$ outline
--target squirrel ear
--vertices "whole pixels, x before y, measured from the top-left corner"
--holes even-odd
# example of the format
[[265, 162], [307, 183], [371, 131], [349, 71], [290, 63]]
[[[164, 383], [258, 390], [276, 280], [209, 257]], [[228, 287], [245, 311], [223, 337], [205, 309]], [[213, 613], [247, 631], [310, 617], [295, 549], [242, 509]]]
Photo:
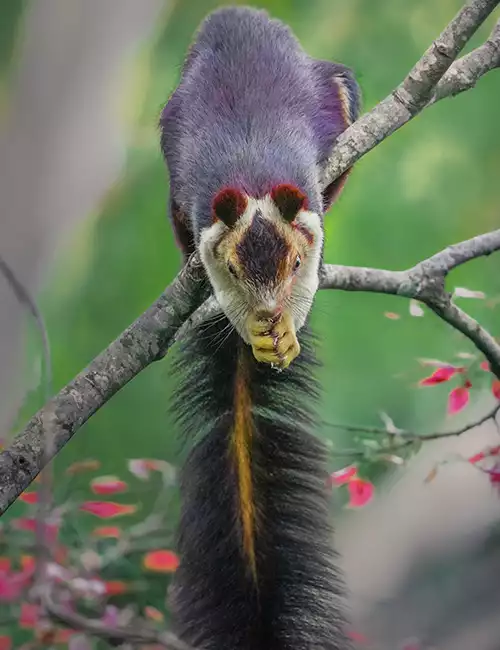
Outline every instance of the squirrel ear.
[[247, 200], [244, 194], [238, 190], [229, 188], [219, 191], [214, 198], [212, 204], [212, 215], [214, 220], [219, 219], [228, 227], [233, 227], [237, 221], [243, 214], [247, 206]]
[[288, 222], [292, 222], [296, 217], [299, 211], [307, 206], [307, 197], [295, 186], [287, 184], [281, 184], [272, 188], [271, 197], [278, 208], [283, 218]]

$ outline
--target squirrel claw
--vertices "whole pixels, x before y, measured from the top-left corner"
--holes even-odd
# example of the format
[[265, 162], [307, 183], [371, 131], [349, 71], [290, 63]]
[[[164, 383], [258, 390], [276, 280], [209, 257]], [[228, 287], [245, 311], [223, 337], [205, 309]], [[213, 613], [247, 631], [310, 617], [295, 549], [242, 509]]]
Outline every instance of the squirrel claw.
[[267, 321], [259, 320], [255, 315], [251, 314], [247, 322], [247, 328], [249, 340], [255, 359], [259, 362], [269, 364], [280, 371], [288, 367], [293, 360], [297, 357], [300, 352], [300, 346], [297, 339], [292, 318], [288, 313], [283, 313], [279, 320], [271, 324]]

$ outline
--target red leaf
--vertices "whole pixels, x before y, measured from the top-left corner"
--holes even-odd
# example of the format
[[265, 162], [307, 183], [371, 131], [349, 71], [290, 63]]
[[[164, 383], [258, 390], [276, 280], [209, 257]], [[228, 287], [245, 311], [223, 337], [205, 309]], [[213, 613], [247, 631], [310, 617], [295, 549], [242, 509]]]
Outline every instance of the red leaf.
[[123, 481], [114, 476], [105, 476], [96, 478], [91, 481], [91, 490], [98, 495], [106, 495], [124, 492], [127, 490], [127, 484]]
[[484, 361], [480, 363], [480, 368], [488, 372], [490, 371], [490, 365], [488, 361]]
[[332, 473], [330, 475], [327, 481], [329, 486], [341, 486], [347, 483], [356, 476], [357, 470], [356, 466], [348, 466]]
[[93, 529], [92, 535], [96, 537], [109, 538], [119, 538], [122, 533], [121, 529], [117, 526], [103, 526]]
[[35, 569], [36, 561], [34, 556], [30, 555], [22, 555], [20, 559], [21, 566], [23, 570], [28, 571], [34, 571]]
[[123, 594], [127, 593], [131, 591], [131, 584], [123, 581], [115, 580], [113, 581], [107, 581], [104, 583], [105, 585], [106, 594], [109, 596], [114, 596]]
[[0, 650], [11, 650], [12, 648], [12, 638], [6, 635], [0, 635]]
[[368, 638], [363, 634], [354, 630], [352, 630], [347, 632], [348, 637], [357, 644], [366, 645], [368, 642]]
[[470, 457], [468, 460], [471, 464], [474, 464], [482, 460], [484, 460], [485, 456], [484, 452], [478, 452], [478, 453]]
[[22, 603], [19, 621], [19, 626], [23, 628], [34, 628], [38, 621], [40, 609], [38, 605], [27, 603]]
[[454, 414], [460, 411], [468, 404], [470, 395], [468, 387], [464, 386], [459, 387], [455, 388], [449, 393], [448, 400], [448, 414]]
[[468, 459], [470, 463], [474, 464], [483, 460], [487, 458], [495, 457], [500, 455], [500, 445], [495, 445], [497, 446], [489, 447], [485, 448], [483, 451], [479, 452]]
[[32, 491], [33, 492], [24, 492], [20, 494], [19, 499], [21, 501], [28, 504], [33, 504], [37, 503], [38, 497], [37, 493]]
[[166, 573], [170, 573], [175, 572], [179, 565], [179, 558], [175, 553], [169, 550], [158, 550], [147, 553], [143, 558], [143, 566], [147, 569], [151, 571]]
[[[20, 518], [12, 520], [12, 525], [15, 529], [35, 533], [37, 525], [35, 518]], [[45, 534], [48, 542], [53, 543], [57, 540], [59, 527], [57, 524], [45, 524]]]
[[80, 510], [90, 513], [101, 518], [111, 518], [124, 515], [132, 514], [137, 511], [137, 506], [133, 505], [126, 505], [113, 502], [99, 501], [87, 501], [80, 506]]
[[15, 529], [30, 532], [35, 532], [36, 528], [36, 520], [33, 518], [20, 518], [12, 520], [12, 525]]
[[495, 380], [492, 385], [492, 392], [495, 398], [499, 400], [500, 400], [500, 380]]
[[430, 386], [445, 382], [451, 379], [455, 374], [460, 373], [464, 371], [464, 367], [454, 367], [456, 366], [449, 366], [441, 367], [436, 369], [430, 376], [423, 379], [418, 383], [422, 386]]
[[152, 606], [145, 606], [144, 611], [145, 617], [156, 622], [163, 622], [164, 620], [164, 616], [162, 612], [156, 608]]
[[349, 499], [348, 506], [356, 508], [358, 507], [362, 507], [368, 503], [372, 498], [374, 494], [374, 486], [371, 482], [363, 480], [359, 478], [354, 478], [349, 481], [348, 485]]

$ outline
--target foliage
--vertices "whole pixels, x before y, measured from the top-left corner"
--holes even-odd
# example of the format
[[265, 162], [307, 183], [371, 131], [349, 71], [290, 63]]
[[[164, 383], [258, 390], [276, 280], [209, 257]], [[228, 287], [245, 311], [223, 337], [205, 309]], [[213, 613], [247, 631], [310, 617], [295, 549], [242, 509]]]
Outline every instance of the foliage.
[[[42, 531], [37, 531], [36, 510], [39, 493], [38, 489], [31, 489], [20, 496], [22, 516], [13, 518], [1, 528], [0, 545], [0, 602], [2, 613], [0, 621], [0, 648], [10, 646], [12, 629], [18, 628], [15, 638], [16, 645], [36, 639], [59, 646], [73, 647], [72, 639], [82, 642], [82, 633], [66, 625], [55, 625], [43, 616], [42, 609], [30, 599], [36, 576], [34, 550], [36, 537], [42, 535], [49, 545], [51, 558], [47, 565], [45, 586], [69, 614], [78, 613], [111, 627], [145, 620], [150, 626], [164, 626], [168, 616], [165, 606], [165, 597], [170, 578], [178, 566], [178, 559], [171, 547], [173, 535], [168, 519], [171, 514], [169, 505], [174, 499], [176, 474], [174, 468], [163, 460], [133, 459], [128, 464], [130, 478], [125, 479], [100, 475], [101, 463], [93, 458], [73, 463], [66, 469], [65, 488], [67, 497], [57, 502], [46, 519]], [[99, 646], [97, 640], [87, 636], [83, 647], [90, 650]], [[78, 476], [86, 483], [86, 488], [79, 493], [74, 490], [74, 482]], [[136, 512], [135, 522], [126, 524]], [[153, 508], [147, 505], [154, 496]]]

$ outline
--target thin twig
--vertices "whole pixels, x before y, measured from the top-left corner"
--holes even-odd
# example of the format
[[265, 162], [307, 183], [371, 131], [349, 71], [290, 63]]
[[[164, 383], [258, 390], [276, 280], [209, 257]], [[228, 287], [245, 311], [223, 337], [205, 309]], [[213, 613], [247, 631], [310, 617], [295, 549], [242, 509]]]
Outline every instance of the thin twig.
[[119, 642], [137, 645], [155, 644], [171, 650], [192, 650], [192, 648], [169, 631], [160, 631], [136, 621], [131, 625], [118, 627], [105, 625], [100, 620], [90, 619], [59, 604], [47, 593], [44, 597], [44, 608], [54, 621], [59, 622], [72, 629], [78, 630], [99, 638], [116, 643]]
[[42, 315], [35, 301], [5, 260], [0, 255], [0, 271], [8, 282], [19, 303], [26, 308], [33, 317], [42, 341], [42, 351], [44, 367], [44, 373], [43, 384], [45, 401], [49, 400], [52, 394], [52, 374], [50, 344], [46, 326]]
[[[48, 544], [45, 523], [52, 508], [53, 480], [53, 474], [48, 464], [53, 454], [53, 436], [50, 426], [44, 428], [44, 436], [42, 452], [42, 465], [45, 469], [42, 473], [38, 493], [38, 500], [36, 514], [36, 547], [35, 551], [36, 563], [36, 568], [32, 593], [36, 594], [43, 586], [46, 565], [50, 557], [50, 549]], [[49, 337], [43, 316], [36, 302], [32, 297], [27, 289], [4, 259], [0, 257], [0, 270], [10, 285], [18, 301], [33, 317], [42, 342], [43, 374], [42, 382], [43, 388], [44, 402], [48, 402], [52, 395], [52, 363]]]
[[[434, 440], [444, 438], [459, 436], [490, 420], [496, 421], [496, 417], [500, 410], [500, 403], [493, 406], [490, 410], [474, 421], [461, 427], [441, 432], [436, 432], [425, 434], [420, 434], [411, 431], [398, 429], [396, 432], [390, 431], [382, 427], [325, 422], [324, 424], [329, 427], [349, 432], [354, 432], [365, 433], [375, 435], [383, 435], [388, 437], [412, 442], [416, 442]], [[335, 453], [340, 453], [345, 454], [344, 450], [336, 450]], [[387, 448], [382, 448], [380, 452], [386, 452]], [[356, 452], [360, 450], [352, 450]]]

